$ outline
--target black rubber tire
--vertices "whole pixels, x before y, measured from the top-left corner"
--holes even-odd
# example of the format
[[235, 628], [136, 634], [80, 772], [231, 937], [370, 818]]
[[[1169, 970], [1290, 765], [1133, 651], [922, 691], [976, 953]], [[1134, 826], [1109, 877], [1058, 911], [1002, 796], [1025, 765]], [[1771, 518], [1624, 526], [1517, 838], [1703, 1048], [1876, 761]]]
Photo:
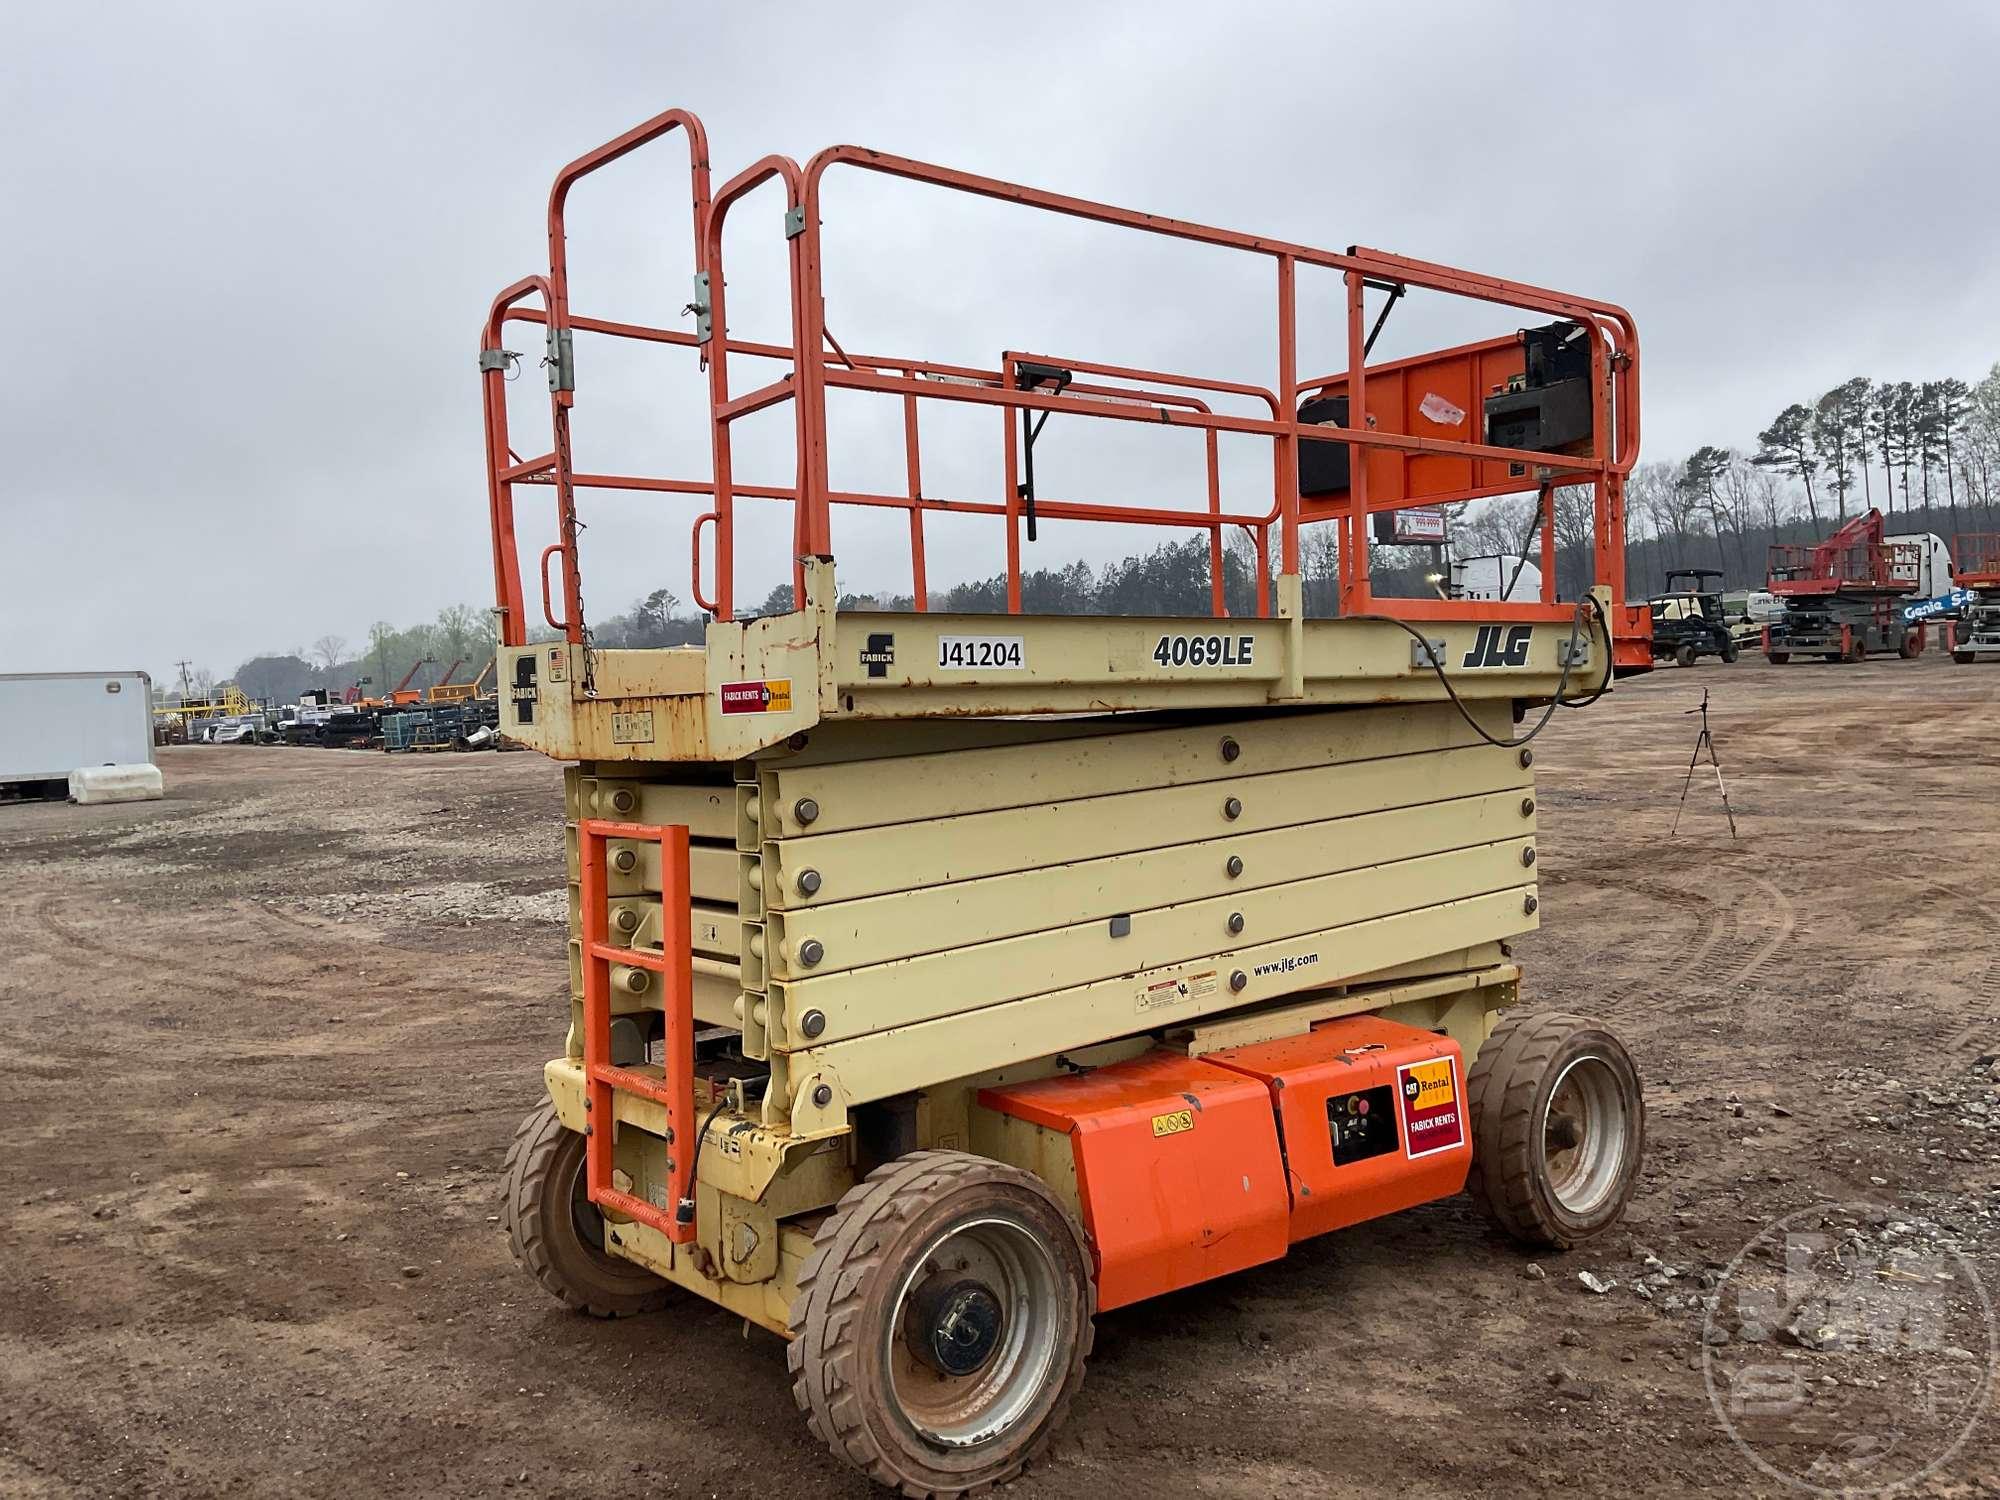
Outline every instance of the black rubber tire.
[[[811, 1430], [840, 1459], [882, 1487], [917, 1500], [982, 1493], [1019, 1475], [1058, 1430], [1078, 1389], [1094, 1337], [1095, 1287], [1086, 1241], [1072, 1216], [1037, 1177], [991, 1159], [956, 1151], [919, 1151], [885, 1164], [848, 1192], [820, 1225], [800, 1272], [789, 1319], [788, 1363], [795, 1399]], [[899, 1414], [882, 1349], [893, 1330], [896, 1297], [911, 1261], [955, 1220], [1002, 1215], [1028, 1226], [1052, 1254], [1068, 1290], [1071, 1305], [1058, 1316], [1059, 1335], [1067, 1344], [1050, 1362], [1055, 1373], [1012, 1429], [976, 1446], [951, 1449], [925, 1439]]]
[[1727, 639], [1720, 650], [1720, 657], [1724, 664], [1734, 664], [1738, 659], [1740, 653], [1739, 648], [1733, 639]]
[[[577, 1206], [575, 1197], [585, 1162], [585, 1137], [564, 1127], [550, 1102], [527, 1115], [517, 1130], [503, 1164], [504, 1218], [513, 1257], [543, 1288], [569, 1308], [600, 1318], [621, 1317], [656, 1310], [669, 1300], [673, 1288], [649, 1270], [601, 1249], [602, 1219], [579, 1220], [598, 1212], [587, 1203]], [[589, 1232], [594, 1226], [600, 1243], [592, 1244]]]
[[1961, 665], [1972, 664], [1974, 660], [1974, 653], [1966, 650], [1953, 651], [1953, 662]]
[[1675, 648], [1674, 657], [1677, 667], [1688, 668], [1695, 665], [1698, 653], [1693, 645], [1684, 642]]
[[1829, 663], [1841, 663], [1851, 659], [1846, 652], [1823, 653], [1823, 659]]
[[[1497, 1225], [1520, 1243], [1540, 1248], [1567, 1249], [1600, 1235], [1619, 1221], [1638, 1182], [1644, 1144], [1644, 1106], [1639, 1074], [1622, 1044], [1596, 1021], [1572, 1014], [1555, 1012], [1503, 1017], [1479, 1053], [1466, 1079], [1474, 1149], [1467, 1189]], [[1543, 1148], [1549, 1103], [1557, 1082], [1570, 1064], [1586, 1056], [1601, 1059], [1615, 1076], [1625, 1112], [1625, 1145], [1616, 1188], [1585, 1218], [1572, 1213], [1557, 1200], [1549, 1184]]]
[[1768, 663], [1774, 665], [1784, 665], [1790, 662], [1790, 653], [1782, 651], [1773, 651], [1766, 654]]
[[1905, 635], [1898, 644], [1897, 653], [1900, 658], [1906, 660], [1913, 659], [1918, 656], [1920, 648], [1914, 635]]

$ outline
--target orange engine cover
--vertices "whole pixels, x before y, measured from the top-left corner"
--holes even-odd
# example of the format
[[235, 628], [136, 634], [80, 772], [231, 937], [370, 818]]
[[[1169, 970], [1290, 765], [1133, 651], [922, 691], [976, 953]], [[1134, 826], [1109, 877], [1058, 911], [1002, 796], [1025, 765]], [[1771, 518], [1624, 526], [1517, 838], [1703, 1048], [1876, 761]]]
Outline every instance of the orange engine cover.
[[981, 1105], [1071, 1138], [1085, 1225], [1097, 1263], [1100, 1309], [1114, 1308], [1282, 1256], [1287, 1249], [1289, 1200], [1270, 1094], [1264, 1082], [1238, 1071], [1161, 1049], [1127, 1061], [1081, 1073], [981, 1091]]
[[1290, 1238], [1295, 1241], [1460, 1192], [1471, 1163], [1471, 1137], [1460, 1048], [1447, 1037], [1372, 1016], [1355, 1016], [1324, 1022], [1305, 1035], [1207, 1054], [1204, 1061], [1235, 1071], [1266, 1086], [1280, 1126], [1291, 1199]]

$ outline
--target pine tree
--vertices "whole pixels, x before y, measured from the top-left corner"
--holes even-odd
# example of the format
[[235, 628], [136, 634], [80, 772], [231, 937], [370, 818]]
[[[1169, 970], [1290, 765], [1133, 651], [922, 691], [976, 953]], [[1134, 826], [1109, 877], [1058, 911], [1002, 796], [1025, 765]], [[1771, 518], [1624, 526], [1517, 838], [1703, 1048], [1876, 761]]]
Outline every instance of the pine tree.
[[1896, 416], [1896, 387], [1887, 382], [1870, 387], [1869, 418], [1873, 425], [1875, 446], [1884, 464], [1885, 484], [1884, 507], [1892, 514], [1894, 509], [1894, 485], [1893, 462], [1897, 427]]
[[1944, 420], [1939, 381], [1927, 381], [1918, 386], [1912, 421], [1913, 433], [1918, 459], [1924, 505], [1927, 520], [1931, 505], [1931, 470], [1945, 450]]
[[1954, 472], [1954, 439], [1970, 410], [1970, 386], [1953, 376], [1934, 382], [1943, 453], [1949, 512], [1952, 530], [1955, 536], [1959, 529], [1959, 521]]
[[1831, 479], [1836, 497], [1838, 522], [1845, 523], [1847, 498], [1853, 484], [1853, 467], [1858, 436], [1865, 422], [1869, 385], [1866, 377], [1856, 377], [1828, 391], [1816, 404], [1812, 417], [1813, 442]]
[[1806, 406], [1794, 403], [1783, 410], [1758, 436], [1760, 448], [1751, 461], [1758, 466], [1779, 472], [1801, 481], [1805, 490], [1808, 510], [1815, 535], [1819, 535], [1820, 523], [1812, 481], [1822, 464], [1813, 446], [1813, 414]]
[[1702, 507], [1708, 515], [1717, 546], [1717, 559], [1726, 572], [1729, 564], [1723, 545], [1723, 526], [1715, 490], [1715, 481], [1728, 467], [1731, 457], [1728, 450], [1705, 444], [1692, 453], [1684, 464], [1682, 479], [1690, 494], [1702, 496]]
[[1895, 435], [1894, 442], [1901, 475], [1901, 488], [1905, 515], [1910, 511], [1910, 465], [1916, 450], [1916, 411], [1918, 402], [1916, 389], [1911, 382], [1903, 381], [1894, 386], [1892, 413]]

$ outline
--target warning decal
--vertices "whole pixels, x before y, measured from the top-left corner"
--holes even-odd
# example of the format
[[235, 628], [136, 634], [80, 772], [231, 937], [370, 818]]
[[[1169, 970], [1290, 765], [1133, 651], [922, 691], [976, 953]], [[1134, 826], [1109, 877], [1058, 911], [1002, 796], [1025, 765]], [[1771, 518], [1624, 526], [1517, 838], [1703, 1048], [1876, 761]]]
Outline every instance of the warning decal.
[[771, 680], [724, 683], [719, 690], [722, 714], [790, 712], [793, 706], [790, 679]]
[[613, 713], [613, 744], [648, 744], [655, 741], [653, 714], [649, 711]]
[[1411, 1160], [1462, 1146], [1466, 1139], [1455, 1060], [1448, 1056], [1402, 1065], [1398, 1070], [1398, 1106], [1402, 1121], [1406, 1156]]
[[1136, 1010], [1141, 1013], [1191, 1000], [1204, 1000], [1215, 994], [1218, 988], [1218, 973], [1212, 970], [1186, 976], [1154, 982], [1140, 987], [1136, 994]]

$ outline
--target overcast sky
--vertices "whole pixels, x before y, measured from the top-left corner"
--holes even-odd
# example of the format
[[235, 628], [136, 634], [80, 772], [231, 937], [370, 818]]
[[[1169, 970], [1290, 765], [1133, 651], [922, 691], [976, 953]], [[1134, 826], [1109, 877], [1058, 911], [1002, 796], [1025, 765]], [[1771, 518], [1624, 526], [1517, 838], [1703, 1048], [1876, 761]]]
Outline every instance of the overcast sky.
[[[2000, 7], [1975, 3], [1625, 6], [1424, 5], [636, 6], [344, 4], [10, 5], [0, 9], [0, 276], [12, 302], [0, 398], [0, 671], [141, 667], [168, 678], [181, 657], [225, 675], [246, 656], [490, 601], [475, 334], [493, 291], [545, 263], [542, 204], [559, 164], [669, 104], [707, 120], [717, 183], [758, 156], [854, 142], [1139, 208], [1339, 248], [1354, 242], [1619, 301], [1636, 314], [1644, 341], [1645, 456], [1671, 458], [1704, 441], [1747, 448], [1774, 411], [1847, 378], [1976, 378], [2000, 358]], [[829, 324], [845, 346], [990, 365], [1010, 347], [1274, 383], [1270, 268], [852, 176], [828, 183]], [[578, 192], [570, 219], [577, 310], [673, 324], [689, 292], [685, 153], [671, 141]], [[691, 359], [590, 343], [579, 351], [578, 463], [705, 477], [708, 453]], [[691, 501], [585, 497], [587, 602], [599, 616], [664, 583], [686, 598]], [[1200, 503], [1181, 452], [1051, 427], [1045, 493]], [[756, 338], [784, 329], [778, 208], [768, 192], [731, 219], [732, 332]], [[997, 499], [997, 419], [925, 412], [926, 492]], [[834, 446], [835, 484], [901, 486], [898, 412], [860, 399]], [[907, 589], [899, 528], [846, 522], [834, 538], [844, 586]], [[1450, 306], [1399, 314], [1381, 354], [1499, 332], [1521, 320]], [[740, 532], [739, 600], [759, 599], [785, 566], [785, 508], [765, 504]], [[970, 521], [936, 528], [932, 586], [999, 568], [998, 528]], [[532, 329], [518, 326], [517, 449], [541, 452], [547, 402]], [[1337, 368], [1338, 286], [1301, 287], [1307, 366]], [[790, 477], [789, 418], [744, 432], [746, 478]], [[1053, 527], [1033, 563], [1122, 554], [1135, 538]], [[521, 497], [529, 568], [544, 538], [549, 491]]]

